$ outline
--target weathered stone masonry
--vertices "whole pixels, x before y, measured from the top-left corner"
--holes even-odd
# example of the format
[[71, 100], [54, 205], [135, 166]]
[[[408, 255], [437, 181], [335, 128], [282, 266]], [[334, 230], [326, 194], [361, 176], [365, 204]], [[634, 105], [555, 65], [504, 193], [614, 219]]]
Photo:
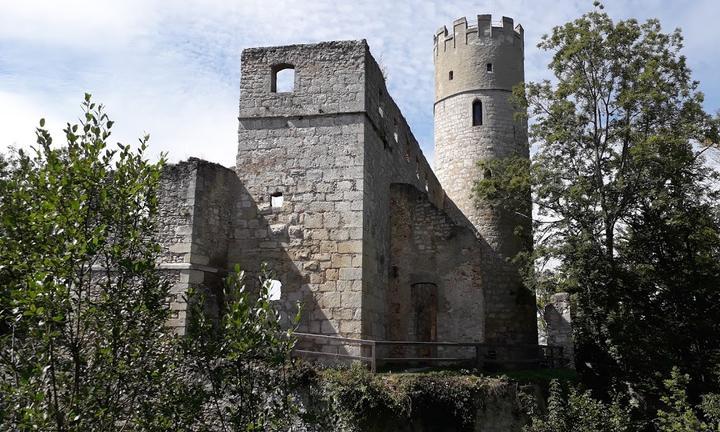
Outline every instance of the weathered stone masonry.
[[[534, 312], [516, 306], [517, 288], [508, 268], [498, 265], [502, 252], [493, 248], [498, 238], [486, 241], [473, 215], [442, 188], [400, 111], [388, 93], [381, 72], [364, 40], [250, 49], [243, 50], [237, 160], [235, 170], [195, 159], [168, 167], [163, 175], [161, 230], [164, 252], [162, 267], [176, 275], [173, 324], [182, 329], [187, 314], [181, 296], [190, 286], [204, 287], [211, 294], [220, 288], [221, 276], [236, 263], [253, 272], [266, 261], [282, 284], [281, 306], [289, 311], [298, 300], [304, 304], [301, 331], [377, 339], [414, 340], [534, 342], [535, 330], [512, 324], [535, 319]], [[275, 93], [273, 81], [277, 69], [294, 68], [294, 91], [286, 93]], [[472, 180], [451, 157], [452, 168], [467, 185]], [[448, 115], [467, 115], [454, 109]]]

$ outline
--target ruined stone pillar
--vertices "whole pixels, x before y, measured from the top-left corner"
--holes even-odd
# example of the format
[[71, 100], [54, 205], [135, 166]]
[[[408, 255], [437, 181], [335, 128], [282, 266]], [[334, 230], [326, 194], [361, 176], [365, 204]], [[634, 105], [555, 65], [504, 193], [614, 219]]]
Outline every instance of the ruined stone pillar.
[[574, 345], [572, 333], [572, 319], [570, 295], [567, 293], [558, 293], [551, 296], [551, 301], [544, 307], [544, 319], [547, 325], [547, 344], [553, 346], [559, 346], [563, 348], [563, 355], [568, 361], [567, 367], [574, 369]]

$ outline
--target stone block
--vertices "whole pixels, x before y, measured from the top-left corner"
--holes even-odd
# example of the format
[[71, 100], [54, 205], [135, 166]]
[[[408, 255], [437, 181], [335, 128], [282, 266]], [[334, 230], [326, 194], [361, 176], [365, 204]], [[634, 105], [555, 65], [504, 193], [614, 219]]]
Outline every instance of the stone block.
[[362, 253], [362, 241], [356, 240], [351, 241], [345, 241], [337, 243], [337, 249], [338, 253]]
[[339, 272], [338, 269], [334, 268], [328, 268], [325, 272], [325, 277], [327, 281], [334, 281], [338, 280], [339, 276]]
[[334, 292], [337, 290], [335, 281], [327, 281], [324, 283], [319, 285], [319, 290], [322, 292]]
[[331, 258], [331, 266], [336, 268], [345, 267], [350, 267], [352, 264], [352, 255], [348, 254], [333, 254]]
[[357, 334], [361, 333], [361, 322], [353, 320], [344, 320], [340, 322], [340, 332], [344, 334]]
[[192, 243], [175, 243], [170, 245], [168, 249], [172, 253], [179, 253], [177, 254], [186, 253], [190, 253], [192, 248]]
[[[327, 319], [321, 323], [321, 326], [320, 333], [323, 334], [333, 335], [338, 333], [338, 330], [339, 324], [333, 320]], [[333, 347], [334, 350], [338, 349], [335, 347]]]
[[323, 228], [323, 214], [305, 214], [303, 221], [305, 228]]
[[200, 283], [204, 281], [204, 272], [199, 270], [182, 270], [180, 277], [180, 283], [186, 283], [193, 284]]
[[328, 240], [324, 240], [320, 242], [320, 247], [319, 249], [321, 253], [328, 253], [337, 252], [338, 250], [338, 243], [334, 241]]
[[362, 280], [362, 268], [341, 268], [339, 271], [339, 280]]
[[342, 303], [342, 307], [347, 308], [360, 308], [362, 305], [362, 292], [343, 292], [341, 299]]
[[319, 304], [323, 309], [327, 309], [336, 308], [341, 306], [341, 294], [337, 292], [331, 291], [333, 292], [322, 291], [319, 296]]

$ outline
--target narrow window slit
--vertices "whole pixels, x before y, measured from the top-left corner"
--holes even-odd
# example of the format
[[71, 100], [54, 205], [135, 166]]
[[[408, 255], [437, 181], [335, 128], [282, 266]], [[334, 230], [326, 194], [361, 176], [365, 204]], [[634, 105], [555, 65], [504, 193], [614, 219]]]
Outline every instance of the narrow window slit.
[[473, 126], [478, 126], [483, 124], [483, 113], [482, 102], [479, 100], [475, 100], [472, 105], [472, 122]]

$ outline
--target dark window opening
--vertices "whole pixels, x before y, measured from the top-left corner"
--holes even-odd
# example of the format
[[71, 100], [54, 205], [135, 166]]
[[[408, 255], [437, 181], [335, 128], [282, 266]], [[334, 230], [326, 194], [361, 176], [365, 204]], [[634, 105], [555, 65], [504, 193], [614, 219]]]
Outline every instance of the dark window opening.
[[453, 80], [453, 71], [449, 71], [449, 80]]
[[472, 116], [473, 126], [483, 125], [483, 115], [482, 102], [478, 100], [475, 100], [472, 105]]
[[275, 93], [286, 93], [294, 91], [295, 83], [295, 70], [293, 65], [287, 64], [279, 64], [272, 67], [271, 87], [271, 91]]
[[493, 72], [493, 64], [491, 63], [487, 63], [486, 66], [487, 72]]

